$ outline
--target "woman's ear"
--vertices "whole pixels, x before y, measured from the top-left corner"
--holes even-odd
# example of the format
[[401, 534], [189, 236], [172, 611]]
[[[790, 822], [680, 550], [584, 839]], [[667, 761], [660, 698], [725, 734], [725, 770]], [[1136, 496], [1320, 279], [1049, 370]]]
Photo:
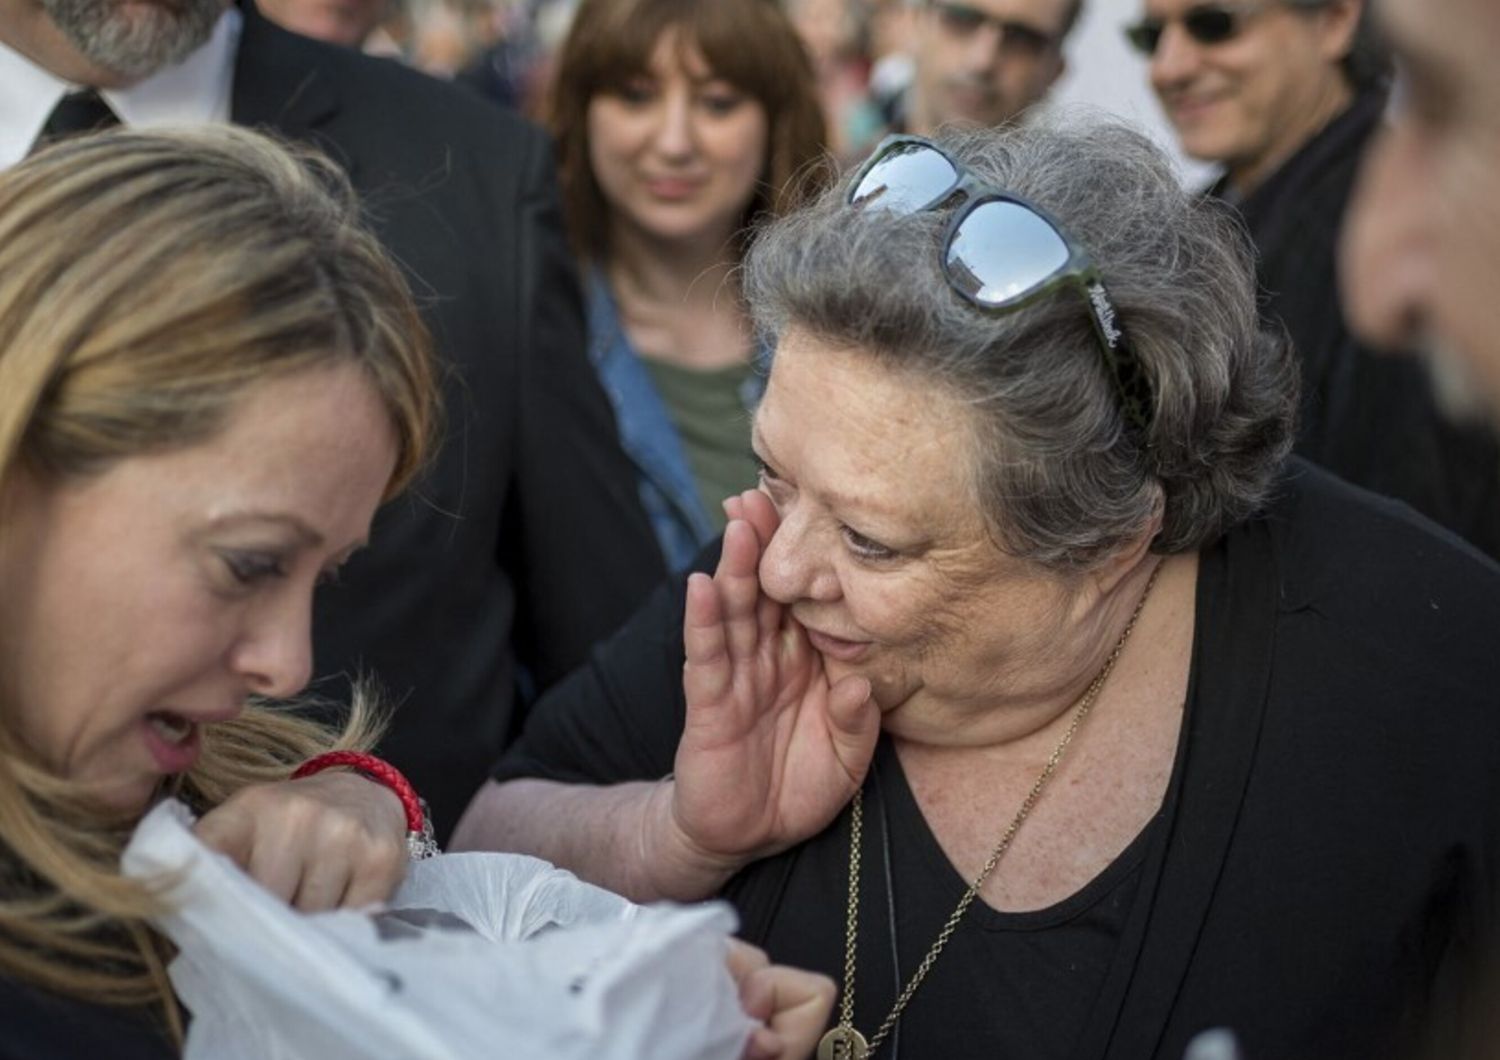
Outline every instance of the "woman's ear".
[[1137, 535], [1125, 543], [1089, 574], [1096, 592], [1103, 596], [1111, 593], [1127, 575], [1138, 567], [1162, 529], [1165, 503], [1164, 495], [1160, 486], [1156, 486], [1152, 513], [1146, 524]]

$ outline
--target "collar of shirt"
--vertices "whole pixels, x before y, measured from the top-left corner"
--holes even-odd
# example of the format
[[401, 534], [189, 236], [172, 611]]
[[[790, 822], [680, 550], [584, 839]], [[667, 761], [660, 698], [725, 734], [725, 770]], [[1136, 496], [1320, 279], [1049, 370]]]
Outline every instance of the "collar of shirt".
[[[228, 122], [230, 115], [234, 62], [244, 18], [237, 7], [230, 5], [219, 19], [208, 41], [179, 64], [164, 69], [125, 89], [102, 89], [100, 94], [127, 126], [140, 127]], [[0, 96], [0, 169], [13, 164], [25, 157], [59, 99], [78, 87], [44, 69], [0, 42], [0, 82], [6, 89]]]

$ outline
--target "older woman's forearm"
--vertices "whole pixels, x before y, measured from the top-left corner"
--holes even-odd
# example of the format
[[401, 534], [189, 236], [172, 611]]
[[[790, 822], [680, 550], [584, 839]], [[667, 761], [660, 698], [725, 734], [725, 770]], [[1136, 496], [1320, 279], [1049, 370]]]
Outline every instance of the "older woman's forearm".
[[639, 902], [663, 900], [695, 901], [713, 897], [741, 865], [697, 849], [676, 824], [672, 812], [673, 781], [637, 782], [606, 786], [576, 785], [540, 780], [523, 779], [500, 783], [490, 780], [475, 795], [455, 830], [450, 846], [454, 850], [480, 850], [522, 853], [542, 858], [587, 880]]

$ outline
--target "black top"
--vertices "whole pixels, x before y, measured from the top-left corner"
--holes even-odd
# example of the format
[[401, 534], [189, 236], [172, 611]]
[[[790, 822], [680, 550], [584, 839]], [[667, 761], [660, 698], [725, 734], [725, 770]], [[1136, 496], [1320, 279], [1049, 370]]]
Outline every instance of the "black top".
[[[1079, 892], [1043, 910], [1003, 914], [976, 900], [910, 1002], [880, 1057], [1022, 1057], [1033, 1060], [1070, 1057], [1114, 958], [1139, 886], [1155, 821], [1109, 866]], [[971, 882], [959, 876], [926, 825], [890, 742], [881, 740], [865, 791], [854, 1024], [868, 1038], [875, 1033]], [[727, 886], [725, 896], [742, 911], [742, 935], [786, 963], [842, 974], [848, 877], [849, 814], [845, 812], [827, 832], [784, 854], [750, 867]], [[996, 821], [996, 839], [1007, 822]]]
[[0, 1060], [147, 1060], [169, 1060], [178, 1056], [165, 1028], [155, 1016], [142, 1009], [123, 1009], [91, 1004], [35, 990], [0, 975]]
[[[666, 571], [636, 494], [632, 466], [620, 448], [611, 407], [587, 359], [581, 301], [562, 226], [550, 142], [539, 129], [463, 91], [392, 63], [284, 32], [246, 5], [233, 82], [232, 119], [321, 147], [346, 168], [377, 234], [409, 276], [442, 363], [445, 422], [441, 450], [413, 491], [379, 513], [369, 547], [352, 558], [338, 584], [320, 594], [313, 628], [317, 675], [372, 671], [399, 706], [380, 752], [405, 772], [429, 803], [440, 835], [450, 828], [519, 724], [515, 708], [522, 681], [544, 688], [581, 663], [591, 645], [623, 622]], [[323, 681], [314, 690], [345, 699], [340, 683]]]
[[[1500, 567], [1401, 506], [1359, 491], [1303, 463], [1293, 462], [1270, 508], [1201, 552], [1188, 704], [1167, 801], [1137, 843], [1095, 882], [1033, 922], [983, 911], [960, 931], [912, 1003], [899, 1046], [907, 1057], [970, 1055], [1180, 1058], [1191, 1037], [1208, 1027], [1233, 1027], [1251, 1060], [1384, 1056], [1466, 962], [1465, 942], [1490, 930], [1500, 837]], [[605, 782], [661, 777], [670, 771], [682, 720], [682, 583], [677, 580], [536, 707], [525, 734], [495, 776]], [[848, 823], [842, 821], [798, 850], [746, 869], [725, 892], [772, 954], [842, 978]], [[926, 948], [962, 889], [883, 755], [878, 800], [889, 807], [897, 941], [903, 975]], [[872, 1030], [893, 990], [884, 882], [874, 875], [882, 860], [873, 845], [864, 851], [859, 1027]], [[866, 814], [872, 845], [881, 814]]]
[[[1237, 205], [1258, 252], [1257, 273], [1267, 318], [1284, 325], [1301, 358], [1303, 391], [1295, 451], [1353, 483], [1406, 502], [1494, 556], [1500, 556], [1500, 451], [1493, 436], [1481, 425], [1455, 426], [1440, 408], [1426, 367], [1418, 357], [1377, 353], [1355, 339], [1342, 313], [1338, 287], [1338, 247], [1345, 215], [1365, 149], [1378, 129], [1387, 101], [1384, 90], [1368, 90]], [[1210, 193], [1227, 197], [1227, 180], [1219, 182]]]

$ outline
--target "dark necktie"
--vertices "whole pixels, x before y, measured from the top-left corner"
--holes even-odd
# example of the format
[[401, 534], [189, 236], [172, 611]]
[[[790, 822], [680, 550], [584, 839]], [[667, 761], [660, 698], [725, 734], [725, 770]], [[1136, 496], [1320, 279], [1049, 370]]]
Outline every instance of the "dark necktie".
[[119, 118], [94, 88], [71, 92], [62, 97], [53, 110], [32, 148], [33, 152], [50, 143], [66, 136], [88, 132], [121, 124]]

